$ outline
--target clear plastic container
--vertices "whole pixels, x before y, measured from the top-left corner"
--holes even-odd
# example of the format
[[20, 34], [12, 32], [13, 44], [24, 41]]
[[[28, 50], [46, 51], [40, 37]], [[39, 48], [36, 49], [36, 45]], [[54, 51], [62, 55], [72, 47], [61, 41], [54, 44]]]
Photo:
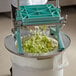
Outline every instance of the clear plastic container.
[[12, 62], [13, 76], [25, 76], [23, 75], [30, 76], [47, 76], [45, 75], [50, 76], [63, 76], [63, 70], [64, 68], [68, 63], [64, 54], [64, 52], [62, 55], [62, 53], [52, 58], [46, 59], [39, 59], [39, 60], [35, 58], [29, 58], [25, 57], [27, 58], [19, 56], [18, 56], [14, 54], [12, 54], [12, 60], [11, 58]]

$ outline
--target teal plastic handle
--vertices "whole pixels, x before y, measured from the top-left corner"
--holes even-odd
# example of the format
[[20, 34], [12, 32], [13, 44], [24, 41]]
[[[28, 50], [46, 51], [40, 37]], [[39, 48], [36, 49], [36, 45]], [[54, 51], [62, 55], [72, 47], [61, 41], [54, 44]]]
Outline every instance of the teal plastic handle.
[[59, 44], [59, 50], [61, 51], [65, 49], [65, 47], [63, 41], [61, 34], [61, 32], [59, 32], [59, 36], [58, 40]]
[[23, 54], [22, 42], [21, 40], [20, 29], [18, 27], [17, 30], [15, 34], [16, 36], [18, 48], [18, 52], [19, 54]]
[[60, 51], [64, 50], [65, 48], [61, 34], [60, 29], [62, 27], [55, 26], [57, 27], [53, 27], [50, 29], [50, 33], [53, 34], [54, 34], [55, 38], [58, 40], [59, 50]]

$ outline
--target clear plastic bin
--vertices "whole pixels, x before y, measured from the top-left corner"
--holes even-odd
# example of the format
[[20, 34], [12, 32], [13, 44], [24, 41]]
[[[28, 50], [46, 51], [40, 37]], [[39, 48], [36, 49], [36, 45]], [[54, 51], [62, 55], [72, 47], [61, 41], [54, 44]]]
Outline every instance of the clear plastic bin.
[[31, 58], [23, 57], [12, 54], [12, 58], [11, 61], [12, 59], [12, 64], [13, 76], [25, 76], [23, 75], [30, 76], [63, 76], [63, 71], [64, 67], [68, 65], [68, 62], [66, 57], [64, 53], [62, 55], [62, 53], [52, 58], [46, 59], [39, 59], [39, 60], [35, 58]]

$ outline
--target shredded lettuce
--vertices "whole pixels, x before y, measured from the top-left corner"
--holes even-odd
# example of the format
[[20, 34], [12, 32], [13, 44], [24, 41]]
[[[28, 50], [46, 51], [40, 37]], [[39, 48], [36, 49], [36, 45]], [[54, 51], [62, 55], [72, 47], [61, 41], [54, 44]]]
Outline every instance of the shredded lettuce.
[[23, 47], [24, 51], [24, 52], [31, 53], [39, 53], [37, 54], [46, 53], [52, 51], [56, 48], [58, 47], [58, 42], [55, 40], [51, 38], [46, 36], [47, 35], [41, 35], [37, 33], [38, 34], [36, 34], [32, 36], [28, 39], [26, 41], [26, 37], [23, 37], [22, 42]]

